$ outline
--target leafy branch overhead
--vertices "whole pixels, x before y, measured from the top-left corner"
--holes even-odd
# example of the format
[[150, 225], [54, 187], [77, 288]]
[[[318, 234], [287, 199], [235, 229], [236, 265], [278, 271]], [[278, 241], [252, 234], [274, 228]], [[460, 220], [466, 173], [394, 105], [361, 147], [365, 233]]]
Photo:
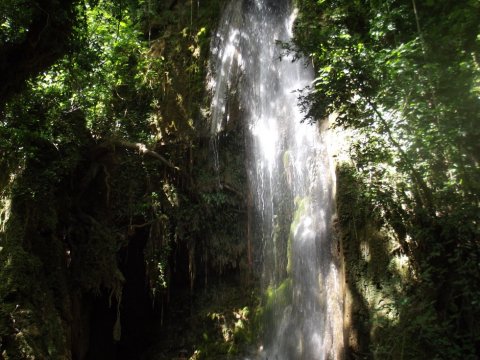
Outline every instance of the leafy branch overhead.
[[46, 70], [59, 59], [72, 49], [72, 41], [75, 25], [78, 21], [79, 0], [68, 0], [62, 1], [48, 0], [26, 1], [15, 0], [13, 1], [3, 1], [0, 5], [0, 94], [0, 108], [6, 99], [22, 89], [26, 80]]
[[181, 170], [174, 165], [168, 160], [164, 157], [158, 153], [152, 150], [148, 149], [146, 145], [141, 143], [133, 143], [119, 139], [109, 139], [107, 143], [114, 145], [116, 145], [137, 151], [142, 155], [146, 155], [158, 160], [166, 166], [175, 170]]

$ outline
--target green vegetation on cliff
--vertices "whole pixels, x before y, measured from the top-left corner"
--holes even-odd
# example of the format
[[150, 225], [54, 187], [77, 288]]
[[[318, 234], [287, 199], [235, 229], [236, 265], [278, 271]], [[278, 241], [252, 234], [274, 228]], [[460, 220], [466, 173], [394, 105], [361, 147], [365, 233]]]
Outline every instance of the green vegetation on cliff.
[[[245, 247], [244, 174], [240, 125], [232, 130], [241, 140], [225, 142], [225, 152], [231, 154], [219, 174], [214, 173], [210, 157], [205, 114], [209, 101], [205, 88], [210, 37], [223, 3], [215, 0], [200, 4], [190, 1], [153, 2], [149, 1], [11, 1], [0, 4], [0, 201], [0, 359], [76, 359], [113, 358], [118, 346], [124, 358], [138, 354], [138, 349], [130, 349], [127, 341], [147, 333], [153, 318], [143, 324], [133, 318], [135, 313], [148, 314], [156, 309], [182, 306], [170, 302], [178, 286], [189, 289], [190, 295], [217, 282], [219, 277], [246, 270]], [[141, 259], [140, 266], [134, 262], [137, 250]]]
[[[291, 49], [311, 58], [316, 72], [312, 93], [303, 98], [308, 120], [314, 121], [330, 114], [337, 114], [333, 124], [351, 135], [351, 166], [339, 169], [338, 207], [346, 257], [347, 278], [355, 292], [356, 302], [362, 302], [364, 336], [372, 336], [370, 345], [361, 349], [363, 356], [381, 359], [460, 359], [473, 359], [479, 357], [480, 327], [474, 320], [480, 316], [479, 219], [480, 190], [479, 145], [479, 68], [480, 32], [478, 20], [480, 9], [479, 1], [427, 1], [405, 0], [371, 1], [327, 0], [318, 1], [298, 0], [299, 14], [295, 27], [295, 39]], [[401, 260], [408, 265], [401, 276], [392, 262]], [[384, 316], [380, 319], [378, 307], [383, 307]]]

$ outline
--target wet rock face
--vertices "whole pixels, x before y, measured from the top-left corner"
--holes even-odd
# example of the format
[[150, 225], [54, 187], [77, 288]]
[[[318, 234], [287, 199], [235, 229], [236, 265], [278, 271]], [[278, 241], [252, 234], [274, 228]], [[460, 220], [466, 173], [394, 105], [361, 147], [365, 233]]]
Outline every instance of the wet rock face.
[[289, 1], [288, 1], [287, 1], [265, 0], [267, 1], [264, 1], [265, 6], [273, 12], [277, 14], [283, 14], [287, 10], [289, 3]]
[[265, 9], [267, 13], [271, 16], [280, 16], [286, 13], [289, 7], [289, 0], [268, 0], [264, 1], [254, 0], [244, 0], [245, 12], [250, 12], [255, 10], [255, 9], [259, 10], [260, 9]]

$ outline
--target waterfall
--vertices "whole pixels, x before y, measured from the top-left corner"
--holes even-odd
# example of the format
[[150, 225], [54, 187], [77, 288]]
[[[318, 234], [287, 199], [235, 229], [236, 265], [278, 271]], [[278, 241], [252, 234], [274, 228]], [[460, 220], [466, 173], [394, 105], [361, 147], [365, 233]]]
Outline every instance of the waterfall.
[[288, 0], [232, 0], [225, 8], [218, 30], [212, 41], [212, 70], [210, 86], [213, 97], [211, 109], [212, 117], [211, 129], [214, 136], [224, 130], [230, 119], [229, 105], [234, 97], [239, 108], [235, 116], [241, 116], [247, 129], [247, 169], [253, 201], [255, 270], [261, 275], [262, 290], [266, 294], [263, 302], [265, 335], [258, 356], [264, 359], [291, 360], [341, 359], [343, 344], [343, 309], [340, 268], [338, 264], [337, 249], [332, 232], [332, 218], [334, 214], [334, 170], [325, 139], [325, 131], [321, 131], [320, 126], [302, 123], [302, 114], [298, 105], [298, 90], [307, 87], [313, 81], [313, 71], [301, 61], [294, 61], [283, 53], [279, 43], [290, 40], [295, 13]]

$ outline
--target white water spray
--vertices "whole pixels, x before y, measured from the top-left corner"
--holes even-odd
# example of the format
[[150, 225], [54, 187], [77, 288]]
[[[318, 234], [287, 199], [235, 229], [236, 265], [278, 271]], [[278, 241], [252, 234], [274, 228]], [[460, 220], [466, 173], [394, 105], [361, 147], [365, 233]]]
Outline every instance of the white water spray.
[[257, 269], [261, 274], [263, 290], [269, 294], [263, 305], [266, 309], [264, 351], [259, 355], [266, 359], [287, 360], [315, 360], [340, 359], [343, 346], [343, 308], [340, 271], [334, 253], [332, 230], [332, 218], [334, 214], [334, 171], [323, 134], [317, 125], [302, 123], [302, 114], [298, 105], [298, 91], [310, 85], [313, 78], [313, 72], [300, 61], [295, 62], [283, 53], [278, 43], [291, 39], [294, 14], [288, 0], [232, 0], [225, 10], [217, 33], [212, 43], [212, 56], [213, 72], [211, 87], [213, 92], [211, 129], [214, 136], [224, 129], [229, 120], [228, 98], [233, 96], [237, 97], [242, 115], [249, 129], [247, 142], [248, 164], [247, 169], [254, 202], [254, 213], [258, 227], [255, 231], [255, 249]]

